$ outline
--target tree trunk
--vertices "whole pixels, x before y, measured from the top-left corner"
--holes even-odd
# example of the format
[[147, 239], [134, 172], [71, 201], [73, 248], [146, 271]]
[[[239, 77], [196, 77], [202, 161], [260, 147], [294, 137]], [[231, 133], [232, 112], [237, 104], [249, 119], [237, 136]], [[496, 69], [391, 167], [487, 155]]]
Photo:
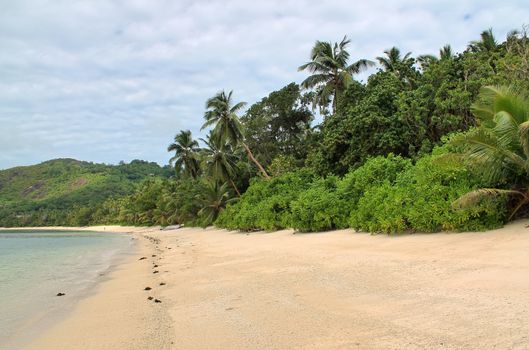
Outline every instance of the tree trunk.
[[333, 101], [332, 105], [333, 109], [333, 115], [337, 114], [336, 113], [337, 106], [337, 102], [338, 92], [336, 88], [335, 87]]
[[235, 191], [238, 197], [242, 196], [241, 195], [238, 189], [232, 179], [230, 178], [229, 180], [231, 185]]
[[260, 171], [265, 178], [268, 179], [270, 178], [266, 171], [254, 156], [253, 154], [245, 142], [242, 142], [242, 144], [245, 149], [247, 153], [249, 158], [253, 161]]

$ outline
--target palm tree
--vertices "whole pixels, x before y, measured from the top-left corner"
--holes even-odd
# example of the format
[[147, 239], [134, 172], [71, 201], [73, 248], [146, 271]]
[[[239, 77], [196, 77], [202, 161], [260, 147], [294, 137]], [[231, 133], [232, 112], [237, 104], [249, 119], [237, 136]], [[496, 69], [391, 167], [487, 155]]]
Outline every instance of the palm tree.
[[210, 126], [214, 126], [213, 133], [214, 137], [219, 138], [221, 142], [226, 142], [235, 148], [239, 145], [242, 145], [249, 157], [255, 164], [265, 178], [270, 178], [263, 167], [254, 156], [250, 149], [247, 145], [245, 141], [242, 125], [237, 114], [247, 103], [242, 102], [232, 105], [232, 90], [227, 94], [223, 90], [213, 97], [209, 99], [206, 104], [205, 122], [202, 127], [202, 129]]
[[454, 57], [454, 53], [452, 49], [451, 45], [448, 44], [442, 47], [439, 52], [439, 56], [440, 60], [446, 60], [451, 59]]
[[175, 168], [178, 174], [183, 169], [184, 173], [194, 178], [198, 177], [199, 169], [198, 155], [199, 147], [198, 142], [192, 138], [191, 130], [183, 130], [174, 137], [174, 143], [171, 143], [166, 150], [169, 152], [175, 151], [175, 155], [170, 159], [170, 163], [174, 163]]
[[433, 55], [421, 55], [417, 57], [417, 61], [420, 65], [423, 70], [427, 68], [431, 65], [438, 62], [443, 61], [450, 59], [452, 59], [454, 56], [452, 49], [450, 45], [444, 45], [439, 51], [439, 57], [437, 57]]
[[383, 52], [387, 55], [385, 57], [381, 56], [377, 57], [376, 58], [379, 63], [384, 71], [389, 72], [395, 76], [400, 80], [404, 82], [411, 88], [415, 88], [415, 80], [417, 77], [417, 71], [413, 67], [415, 59], [411, 57], [411, 52], [407, 52], [403, 57], [400, 51], [397, 47], [393, 47]]
[[472, 41], [469, 45], [470, 49], [475, 52], [489, 52], [494, 50], [499, 46], [495, 38], [491, 27], [487, 30], [483, 31], [480, 35], [481, 39], [476, 41]]
[[197, 197], [197, 202], [201, 208], [198, 213], [198, 215], [202, 220], [203, 226], [207, 226], [213, 223], [223, 209], [230, 203], [236, 200], [235, 198], [230, 198], [227, 182], [221, 184], [217, 181], [206, 181], [203, 185], [199, 195]]
[[239, 197], [240, 196], [240, 192], [233, 180], [233, 178], [237, 170], [236, 161], [236, 157], [233, 153], [230, 145], [216, 137], [211, 132], [207, 140], [200, 139], [208, 146], [202, 150], [205, 157], [206, 167], [209, 174], [214, 180], [225, 182], [229, 182], [232, 187]]
[[[521, 174], [526, 180], [529, 176], [529, 100], [523, 96], [506, 87], [487, 86], [482, 88], [477, 102], [471, 106], [471, 110], [481, 124], [475, 131], [460, 136], [455, 142], [466, 147], [465, 158], [472, 162], [479, 164], [487, 180], [493, 183], [498, 183], [505, 179], [513, 178]], [[461, 206], [467, 206], [475, 203], [485, 196], [492, 196], [500, 194], [512, 195], [521, 198], [518, 204], [513, 210], [509, 219], [513, 217], [520, 208], [529, 202], [529, 190], [526, 183], [523, 190], [515, 189], [508, 190], [500, 189], [480, 189], [466, 194], [457, 200], [455, 204]]]
[[402, 58], [400, 50], [396, 47], [393, 47], [384, 51], [387, 57], [380, 56], [376, 58], [379, 63], [385, 71], [392, 72], [400, 76], [402, 67], [405, 66], [411, 66], [414, 64], [414, 60], [411, 56], [411, 52], [407, 52]]
[[343, 40], [339, 43], [316, 41], [311, 53], [311, 61], [300, 66], [297, 71], [307, 70], [312, 74], [302, 82], [301, 86], [306, 89], [316, 88], [315, 99], [314, 97], [313, 106], [325, 107], [330, 101], [332, 96], [332, 102], [333, 114], [336, 113], [339, 93], [345, 90], [353, 80], [352, 76], [375, 64], [367, 59], [361, 59], [349, 65], [348, 66], [349, 54], [345, 47], [351, 42], [345, 35]]

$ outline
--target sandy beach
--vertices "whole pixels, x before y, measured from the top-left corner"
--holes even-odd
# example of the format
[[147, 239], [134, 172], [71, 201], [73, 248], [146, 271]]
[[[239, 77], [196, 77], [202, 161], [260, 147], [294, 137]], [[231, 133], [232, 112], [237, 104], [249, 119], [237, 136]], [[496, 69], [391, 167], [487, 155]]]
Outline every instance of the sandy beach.
[[92, 295], [80, 301], [71, 314], [40, 337], [31, 345], [32, 349], [350, 349], [529, 349], [529, 235], [528, 220], [513, 223], [502, 229], [482, 233], [440, 234], [420, 234], [396, 236], [360, 234], [348, 230], [311, 234], [295, 234], [291, 231], [246, 234], [213, 229], [182, 229], [162, 231], [157, 228], [144, 229], [105, 227], [105, 231], [132, 232], [139, 240], [138, 253], [114, 270], [110, 277], [101, 283]]

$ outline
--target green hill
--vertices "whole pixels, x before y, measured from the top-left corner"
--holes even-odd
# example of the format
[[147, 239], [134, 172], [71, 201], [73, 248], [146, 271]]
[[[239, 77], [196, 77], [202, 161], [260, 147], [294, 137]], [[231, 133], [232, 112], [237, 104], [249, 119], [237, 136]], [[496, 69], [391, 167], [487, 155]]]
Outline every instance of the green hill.
[[172, 170], [168, 167], [161, 167], [156, 163], [136, 160], [126, 164], [112, 165], [98, 164], [70, 159], [55, 159], [35, 165], [18, 167], [0, 171], [0, 226], [33, 226], [56, 225], [83, 225], [91, 222], [91, 218], [96, 211], [98, 206], [111, 197], [115, 198], [131, 194], [139, 183], [148, 178], [157, 177], [169, 177]]

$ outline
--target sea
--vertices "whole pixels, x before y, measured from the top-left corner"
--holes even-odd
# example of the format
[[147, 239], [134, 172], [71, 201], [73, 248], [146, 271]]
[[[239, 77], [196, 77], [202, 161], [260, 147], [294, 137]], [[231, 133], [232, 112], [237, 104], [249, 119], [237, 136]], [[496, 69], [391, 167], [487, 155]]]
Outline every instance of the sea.
[[[119, 261], [132, 253], [134, 242], [133, 237], [127, 234], [83, 231], [64, 231], [14, 230], [12, 231], [0, 231], [0, 349], [15, 349], [31, 342], [39, 333], [67, 314], [78, 300], [88, 295], [98, 282], [104, 280], [106, 276]], [[63, 296], [56, 295], [64, 292]]]

